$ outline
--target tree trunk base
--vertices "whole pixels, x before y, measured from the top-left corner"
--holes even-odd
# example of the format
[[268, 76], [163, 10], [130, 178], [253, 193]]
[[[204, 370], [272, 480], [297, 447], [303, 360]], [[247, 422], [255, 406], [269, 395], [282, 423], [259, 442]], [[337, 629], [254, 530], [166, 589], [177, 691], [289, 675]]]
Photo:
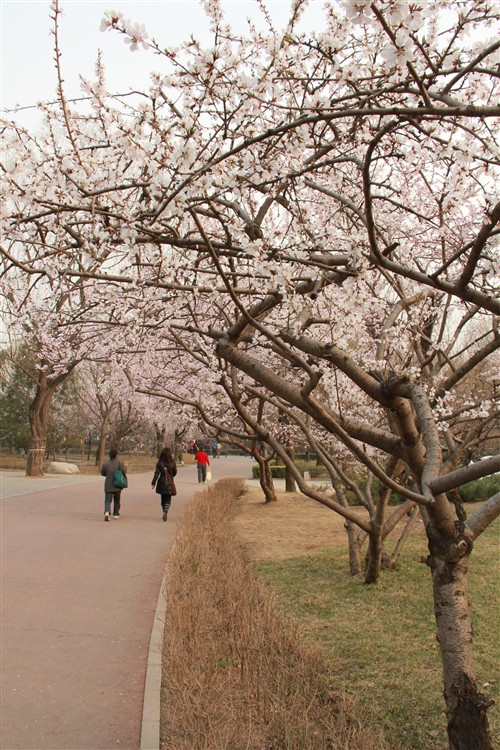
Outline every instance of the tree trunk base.
[[[463, 674], [460, 685], [455, 684], [452, 688], [456, 702], [454, 714], [448, 724], [448, 734], [450, 745], [450, 750], [494, 750], [486, 716], [486, 711], [495, 702], [479, 692], [476, 685], [468, 676]], [[484, 716], [484, 721], [477, 720], [479, 716]]]

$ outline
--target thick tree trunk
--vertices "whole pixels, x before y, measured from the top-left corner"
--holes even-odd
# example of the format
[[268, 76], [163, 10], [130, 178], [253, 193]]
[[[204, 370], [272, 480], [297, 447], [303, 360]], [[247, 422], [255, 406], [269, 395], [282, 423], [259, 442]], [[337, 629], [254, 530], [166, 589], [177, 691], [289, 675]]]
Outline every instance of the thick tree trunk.
[[54, 388], [48, 384], [46, 375], [43, 372], [40, 377], [34, 399], [29, 408], [29, 417], [31, 436], [26, 472], [26, 476], [34, 477], [39, 476], [43, 476], [43, 465], [49, 420], [50, 409]]
[[444, 553], [441, 547], [430, 543], [431, 554], [428, 560], [432, 572], [435, 614], [443, 667], [444, 691], [450, 750], [493, 750], [486, 711], [493, 702], [478, 690], [472, 646], [472, 633], [468, 597], [467, 574], [468, 556], [456, 560]]
[[373, 531], [369, 532], [369, 542], [365, 562], [366, 565], [364, 583], [369, 584], [376, 583], [380, 574], [382, 554], [383, 549], [382, 544], [382, 539], [380, 534]]
[[50, 365], [45, 361], [40, 361], [41, 368], [37, 377], [37, 386], [35, 396], [29, 408], [29, 418], [31, 434], [31, 441], [28, 456], [26, 476], [43, 476], [43, 461], [47, 439], [51, 404], [54, 393], [61, 384], [71, 373], [77, 363], [72, 364], [66, 372], [57, 376], [50, 375]]
[[258, 459], [260, 468], [260, 485], [264, 494], [266, 503], [277, 502], [277, 498], [276, 494], [271, 470], [269, 460], [263, 459]]
[[32, 477], [43, 476], [43, 464], [45, 449], [45, 440], [41, 437], [35, 437], [32, 429], [32, 435], [28, 452], [26, 475]]
[[259, 466], [259, 479], [260, 485], [265, 497], [265, 503], [276, 502], [277, 498], [274, 487], [274, 483], [270, 465], [270, 459], [261, 452], [259, 451], [254, 451], [253, 456]]
[[288, 468], [285, 468], [285, 491], [288, 493], [297, 491], [296, 490], [296, 483]]

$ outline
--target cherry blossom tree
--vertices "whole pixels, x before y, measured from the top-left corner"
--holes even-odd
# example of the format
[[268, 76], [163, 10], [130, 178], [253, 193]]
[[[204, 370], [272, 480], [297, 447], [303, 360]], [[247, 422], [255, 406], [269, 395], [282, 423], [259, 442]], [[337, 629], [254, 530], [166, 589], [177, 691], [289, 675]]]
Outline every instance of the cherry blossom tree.
[[79, 372], [79, 380], [78, 397], [86, 417], [90, 432], [97, 436], [98, 442], [95, 459], [96, 466], [101, 466], [104, 460], [106, 444], [110, 430], [110, 424], [114, 411], [118, 408], [123, 382], [119, 382], [121, 370], [113, 370], [113, 362], [104, 363], [89, 363], [81, 368]]
[[[193, 45], [191, 63], [165, 82], [182, 100], [183, 151], [175, 151], [176, 169], [190, 175], [163, 190], [148, 217], [184, 230], [191, 215], [190, 234], [198, 230], [196, 261], [176, 266], [177, 278], [209, 278], [215, 272], [224, 284], [216, 295], [198, 282], [196, 289], [219, 314], [203, 320], [192, 305], [191, 321], [171, 323], [171, 330], [189, 329], [207, 345], [211, 340], [220, 359], [243, 372], [276, 399], [305, 414], [343, 443], [388, 489], [380, 495], [372, 525], [384, 529], [390, 488], [418, 505], [427, 529], [440, 645], [443, 658], [450, 747], [491, 747], [484, 718], [487, 704], [475, 682], [467, 604], [466, 566], [474, 541], [498, 513], [499, 499], [495, 496], [467, 520], [450, 493], [467, 477], [498, 469], [498, 461], [458, 470], [465, 449], [496, 422], [496, 401], [471, 398], [464, 404], [459, 384], [498, 349], [495, 254], [499, 209], [493, 198], [497, 146], [491, 119], [500, 113], [494, 102], [496, 42], [464, 45], [469, 25], [494, 20], [488, 3], [462, 3], [450, 29], [444, 34], [428, 12], [404, 3], [380, 4], [348, 2], [346, 21], [339, 21], [332, 11], [324, 38], [298, 38], [292, 20], [286, 36], [270, 36], [261, 58], [242, 43], [236, 57], [217, 4], [209, 4], [218, 45], [208, 52]], [[380, 533], [373, 536], [369, 568], [374, 579], [381, 555]], [[200, 101], [213, 124], [208, 137], [201, 125]], [[275, 356], [295, 371], [294, 379], [273, 367]], [[335, 381], [336, 409], [321, 396]], [[220, 301], [221, 290], [230, 300], [236, 321]], [[458, 417], [469, 417], [467, 432], [456, 429]], [[354, 413], [345, 413], [346, 398], [357, 406]], [[297, 473], [299, 488], [314, 496]], [[337, 511], [348, 517], [351, 512], [338, 504]], [[304, 4], [294, 4], [297, 17]]]
[[54, 394], [70, 375], [80, 360], [79, 345], [73, 333], [68, 336], [67, 330], [59, 325], [59, 311], [55, 311], [48, 297], [43, 297], [42, 308], [25, 303], [22, 313], [16, 315], [14, 307], [9, 310], [10, 314], [4, 317], [12, 335], [19, 341], [23, 341], [28, 360], [25, 367], [21, 362], [17, 363], [32, 381], [34, 388], [34, 395], [29, 407], [29, 418], [31, 437], [27, 465], [27, 476], [38, 476], [43, 474], [43, 463], [46, 447], [50, 410]]
[[[270, 462], [273, 455], [266, 450], [266, 442], [260, 439], [239, 407], [239, 401], [235, 399], [232, 390], [227, 387], [227, 382], [225, 378], [216, 383], [209, 380], [206, 371], [201, 373], [204, 377], [200, 381], [200, 367], [195, 370], [187, 363], [183, 378], [177, 380], [171, 390], [149, 379], [143, 370], [137, 374], [136, 385], [137, 392], [151, 396], [157, 401], [167, 401], [171, 404], [181, 405], [184, 425], [192, 425], [191, 434], [196, 426], [208, 442], [220, 442], [238, 449], [242, 453], [249, 455], [257, 461], [260, 469], [259, 478], [266, 502], [276, 502], [277, 498], [271, 473]], [[263, 421], [264, 402], [260, 400], [257, 419], [260, 425]]]

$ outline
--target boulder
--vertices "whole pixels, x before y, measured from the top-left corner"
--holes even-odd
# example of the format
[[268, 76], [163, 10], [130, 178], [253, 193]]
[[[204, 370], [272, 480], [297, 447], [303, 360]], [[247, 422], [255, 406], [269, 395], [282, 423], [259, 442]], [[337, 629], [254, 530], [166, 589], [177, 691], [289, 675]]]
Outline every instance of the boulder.
[[75, 464], [64, 462], [51, 462], [47, 469], [47, 473], [56, 474], [79, 474], [79, 467]]

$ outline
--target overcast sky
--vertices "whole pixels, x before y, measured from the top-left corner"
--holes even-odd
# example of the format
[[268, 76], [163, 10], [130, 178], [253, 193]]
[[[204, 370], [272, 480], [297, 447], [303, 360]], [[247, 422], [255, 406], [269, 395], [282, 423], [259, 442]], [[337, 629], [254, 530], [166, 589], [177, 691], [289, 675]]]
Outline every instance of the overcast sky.
[[[123, 91], [148, 84], [148, 71], [162, 68], [159, 58], [146, 51], [130, 52], [121, 35], [111, 31], [99, 32], [99, 26], [105, 10], [117, 10], [135, 22], [145, 24], [150, 37], [165, 45], [177, 45], [192, 35], [208, 42], [206, 15], [197, 0], [62, 0], [63, 15], [60, 28], [63, 67], [67, 97], [78, 96], [80, 92], [78, 73], [93, 79], [98, 48], [102, 50], [109, 90]], [[39, 100], [52, 99], [57, 88], [53, 58], [53, 39], [50, 33], [49, 0], [0, 0], [2, 56], [1, 84], [2, 106], [6, 109], [16, 105], [27, 106]], [[241, 30], [247, 17], [260, 18], [255, 0], [222, 0], [228, 19], [235, 28]], [[276, 27], [281, 28], [287, 23], [290, 0], [265, 0]], [[318, 28], [323, 16], [324, 0], [312, 0], [307, 15], [307, 25]]]

